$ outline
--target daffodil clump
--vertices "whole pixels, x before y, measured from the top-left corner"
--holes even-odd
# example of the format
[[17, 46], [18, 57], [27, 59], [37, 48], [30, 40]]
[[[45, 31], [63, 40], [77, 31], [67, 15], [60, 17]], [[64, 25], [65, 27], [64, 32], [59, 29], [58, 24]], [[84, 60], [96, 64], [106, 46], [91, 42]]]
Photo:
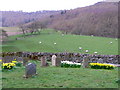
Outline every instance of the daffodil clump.
[[80, 65], [82, 64], [73, 62], [67, 61], [61, 61], [61, 67], [70, 68], [80, 68], [82, 66]]
[[13, 68], [13, 67], [17, 65], [14, 63], [2, 63], [2, 68], [5, 69], [9, 69], [9, 70]]
[[113, 65], [100, 63], [90, 63], [90, 67], [94, 69], [114, 69], [115, 66]]

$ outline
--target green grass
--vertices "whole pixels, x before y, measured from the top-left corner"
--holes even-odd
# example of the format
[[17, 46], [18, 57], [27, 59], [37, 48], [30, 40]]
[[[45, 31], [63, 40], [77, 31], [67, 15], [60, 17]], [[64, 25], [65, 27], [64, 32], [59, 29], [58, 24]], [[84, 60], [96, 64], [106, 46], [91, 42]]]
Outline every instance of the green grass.
[[[52, 30], [43, 30], [40, 35], [33, 36], [31, 37], [27, 37], [20, 40], [15, 40], [16, 37], [20, 37], [23, 35], [18, 35], [9, 37], [9, 40], [12, 40], [8, 42], [4, 44], [3, 43], [2, 50], [4, 52], [24, 51], [33, 52], [66, 52], [64, 51], [70, 52], [74, 52], [85, 53], [85, 50], [89, 50], [89, 54], [93, 54], [94, 52], [98, 52], [98, 54], [113, 55], [117, 55], [118, 53], [118, 40], [116, 40], [113, 38], [97, 37], [77, 35], [72, 35], [70, 34], [62, 36], [60, 32], [59, 33]], [[81, 50], [77, 49], [80, 47], [84, 48]], [[43, 43], [39, 44], [40, 40]], [[113, 42], [111, 45], [110, 42]], [[55, 46], [54, 43], [57, 43]]]
[[25, 68], [23, 66], [19, 68], [15, 69], [12, 71], [7, 71], [2, 73], [2, 77], [3, 83], [2, 81], [3, 87], [4, 88], [118, 88], [118, 83], [116, 83], [116, 80], [118, 80], [118, 68], [116, 68], [113, 70], [96, 69], [92, 69], [88, 68], [87, 69], [81, 68], [70, 68], [52, 67], [53, 66], [45, 67], [40, 67], [40, 63], [38, 60], [37, 62], [33, 61], [31, 61], [37, 64], [37, 71], [38, 75], [34, 77], [26, 79], [22, 77], [25, 73]]

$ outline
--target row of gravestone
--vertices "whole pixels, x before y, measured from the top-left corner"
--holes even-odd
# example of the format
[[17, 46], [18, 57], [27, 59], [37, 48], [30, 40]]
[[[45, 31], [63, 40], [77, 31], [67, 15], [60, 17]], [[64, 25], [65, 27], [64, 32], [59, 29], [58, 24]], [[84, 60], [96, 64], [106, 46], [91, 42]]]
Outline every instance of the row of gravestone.
[[[28, 63], [26, 66], [25, 74], [24, 77], [26, 78], [30, 77], [34, 75], [37, 75], [36, 70], [36, 65], [32, 63]], [[55, 55], [53, 55], [52, 58], [52, 66], [60, 66], [61, 60], [60, 58]], [[84, 68], [88, 68], [89, 66], [89, 57], [87, 56], [85, 56], [82, 63], [82, 67]], [[48, 64], [45, 57], [43, 57], [45, 56], [41, 57], [41, 66], [48, 66]]]
[[60, 57], [62, 61], [63, 60], [68, 60], [69, 61], [80, 62], [81, 63], [83, 59], [86, 55], [90, 57], [89, 63], [90, 62], [94, 62], [107, 63], [111, 63], [116, 64], [120, 63], [119, 56], [120, 58], [120, 55], [91, 55], [87, 54], [73, 53], [47, 53], [33, 52], [35, 53], [27, 52], [12, 52], [14, 53], [9, 52], [7, 53], [1, 53], [2, 58], [3, 57], [6, 56], [13, 56], [26, 57], [33, 60], [41, 60], [39, 59], [43, 56], [46, 56], [44, 57], [48, 60], [51, 60], [52, 55], [55, 55]]
[[[26, 66], [25, 71], [25, 75], [22, 77], [27, 78], [28, 78], [34, 75], [37, 75], [36, 68], [36, 64], [32, 63], [29, 63], [24, 66]], [[55, 55], [53, 55], [52, 58], [52, 66], [60, 66], [61, 60], [60, 58]], [[89, 57], [86, 56], [83, 61], [82, 64], [83, 68], [88, 68], [89, 64], [88, 60], [89, 62]], [[48, 64], [45, 57], [43, 57], [45, 56], [41, 57], [41, 66], [48, 66]]]

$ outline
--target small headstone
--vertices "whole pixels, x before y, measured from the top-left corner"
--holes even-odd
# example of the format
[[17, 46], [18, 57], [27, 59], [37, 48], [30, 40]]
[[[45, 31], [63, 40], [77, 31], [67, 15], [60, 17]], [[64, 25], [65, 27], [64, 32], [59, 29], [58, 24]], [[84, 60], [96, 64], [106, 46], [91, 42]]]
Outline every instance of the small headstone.
[[89, 66], [89, 60], [88, 56], [84, 56], [82, 64], [83, 69], [84, 68], [88, 68]]
[[29, 63], [26, 65], [24, 78], [32, 77], [33, 75], [37, 75], [36, 70], [36, 64], [32, 63]]

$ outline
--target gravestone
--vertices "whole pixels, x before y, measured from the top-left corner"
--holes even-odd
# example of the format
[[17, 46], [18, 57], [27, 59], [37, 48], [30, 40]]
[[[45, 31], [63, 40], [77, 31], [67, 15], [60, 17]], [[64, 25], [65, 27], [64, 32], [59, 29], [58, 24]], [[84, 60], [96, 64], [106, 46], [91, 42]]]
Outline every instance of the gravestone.
[[89, 57], [88, 56], [84, 56], [82, 63], [82, 67], [84, 68], [88, 68], [89, 66]]
[[52, 66], [56, 66], [56, 57], [57, 59], [56, 55], [53, 55], [52, 58]]
[[46, 58], [47, 57], [43, 56], [41, 58], [41, 66], [44, 67], [44, 66], [48, 66], [48, 64], [46, 60]]
[[55, 56], [57, 55], [53, 55], [52, 58], [52, 66], [60, 66], [61, 60], [60, 55]]
[[28, 63], [25, 68], [25, 75], [22, 77], [27, 78], [34, 76], [32, 75], [37, 75], [36, 70], [36, 64], [32, 63]]

